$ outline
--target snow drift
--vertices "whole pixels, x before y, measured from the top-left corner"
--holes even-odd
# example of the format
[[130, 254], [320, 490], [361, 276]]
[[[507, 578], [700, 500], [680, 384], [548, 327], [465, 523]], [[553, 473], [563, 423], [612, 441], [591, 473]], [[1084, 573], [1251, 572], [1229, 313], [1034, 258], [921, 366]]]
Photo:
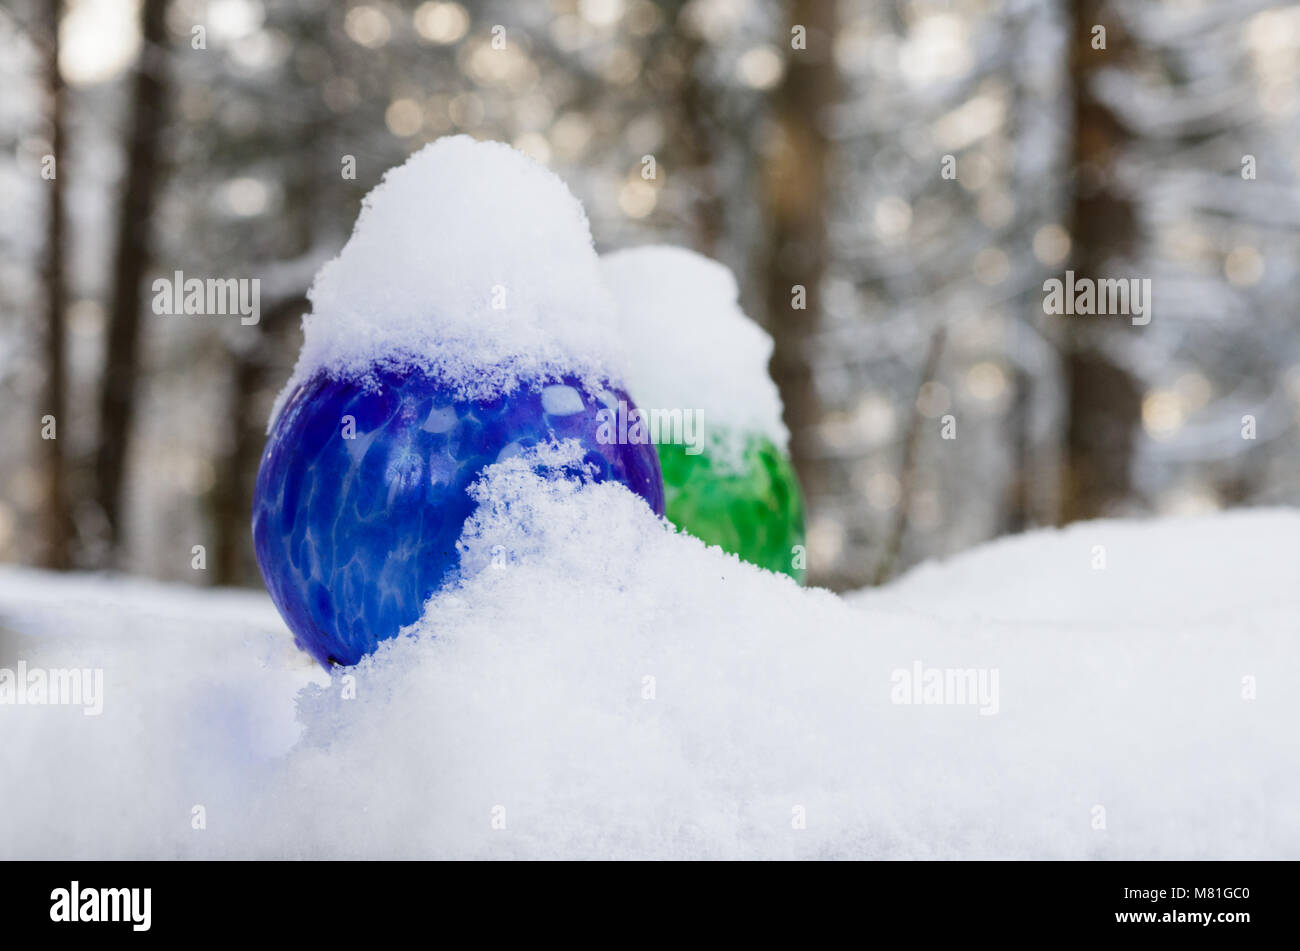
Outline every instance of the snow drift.
[[[565, 478], [565, 447], [492, 466], [475, 491], [481, 506], [462, 537], [462, 575], [429, 603], [423, 620], [356, 668], [327, 677], [294, 653], [270, 603], [251, 594], [193, 592], [135, 581], [56, 577], [15, 569], [0, 571], [0, 662], [104, 668], [104, 712], [96, 718], [62, 707], [0, 707], [0, 856], [12, 857], [335, 856], [424, 857], [1293, 858], [1300, 854], [1300, 773], [1294, 727], [1300, 710], [1297, 599], [1287, 576], [1300, 515], [1280, 509], [1166, 523], [1094, 523], [1002, 541], [943, 565], [927, 565], [887, 589], [844, 599], [756, 569], [669, 528], [623, 487]], [[970, 702], [900, 702], [900, 681], [916, 670], [996, 671], [996, 710]]]

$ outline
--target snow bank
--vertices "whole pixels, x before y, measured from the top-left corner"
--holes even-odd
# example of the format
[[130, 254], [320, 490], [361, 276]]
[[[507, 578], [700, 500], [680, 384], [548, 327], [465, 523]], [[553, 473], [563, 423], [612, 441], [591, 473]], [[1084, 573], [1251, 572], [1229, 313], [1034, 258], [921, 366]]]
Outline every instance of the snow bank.
[[1288, 509], [1239, 510], [1228, 516], [1173, 518], [1158, 522], [1101, 520], [1000, 539], [946, 561], [923, 563], [891, 586], [846, 596], [856, 604], [878, 608], [915, 610], [956, 621], [984, 618], [1024, 624], [1067, 625], [1126, 623], [1168, 631], [1180, 623], [1223, 624], [1225, 631], [1239, 628], [1243, 618], [1288, 613], [1296, 607], [1294, 538], [1300, 544], [1300, 516]]
[[603, 287], [585, 211], [557, 176], [508, 146], [455, 135], [432, 143], [386, 174], [366, 198], [352, 235], [339, 255], [321, 269], [309, 294], [313, 311], [303, 319], [304, 341], [296, 369], [273, 414], [296, 385], [322, 370], [336, 377], [364, 378], [378, 366], [418, 366], [437, 373], [463, 398], [489, 398], [528, 383], [571, 373], [593, 384], [618, 375], [618, 348], [611, 320], [612, 302]]
[[[534, 466], [517, 458], [490, 468], [475, 492], [482, 504], [462, 539], [464, 574], [457, 587], [431, 599], [423, 620], [345, 676], [288, 667], [271, 607], [245, 599], [0, 571], [0, 625], [24, 632], [23, 657], [111, 663], [102, 718], [51, 708], [0, 708], [0, 856], [882, 857], [1294, 858], [1300, 855], [1300, 771], [1294, 725], [1300, 712], [1300, 599], [1278, 580], [1300, 534], [1300, 514], [1272, 510], [1187, 522], [1094, 525], [1024, 536], [922, 571], [853, 603], [756, 569], [665, 526], [619, 484], [581, 485], [567, 478], [562, 445]], [[900, 671], [998, 671], [993, 703], [900, 703]], [[193, 804], [207, 804], [207, 829], [190, 829]], [[1106, 547], [1107, 568], [1093, 570], [1094, 538]]]
[[[124, 578], [56, 575], [8, 567], [0, 569], [0, 669], [102, 670], [102, 713], [86, 717], [81, 706], [0, 706], [0, 857], [175, 857], [248, 854], [245, 804], [251, 783], [296, 743], [303, 729], [295, 720], [295, 695], [303, 686], [328, 679], [309, 657], [296, 649], [265, 594], [195, 589]], [[240, 833], [219, 838], [190, 829], [194, 805], [206, 806], [211, 829], [231, 829], [232, 817]]]
[[789, 440], [779, 393], [767, 370], [774, 349], [771, 337], [743, 313], [738, 302], [738, 287], [732, 272], [722, 264], [688, 250], [669, 246], [649, 246], [609, 253], [600, 258], [602, 272], [617, 305], [618, 321], [627, 352], [628, 390], [640, 407], [702, 411], [706, 434], [723, 444], [719, 459], [739, 458], [747, 434], [763, 434], [784, 451]]

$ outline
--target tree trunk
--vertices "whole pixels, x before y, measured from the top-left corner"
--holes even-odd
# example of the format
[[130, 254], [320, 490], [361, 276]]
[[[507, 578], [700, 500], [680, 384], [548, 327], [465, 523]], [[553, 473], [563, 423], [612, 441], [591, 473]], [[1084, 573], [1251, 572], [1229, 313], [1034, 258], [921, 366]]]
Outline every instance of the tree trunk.
[[[1142, 397], [1140, 385], [1111, 355], [1119, 334], [1134, 332], [1127, 322], [1114, 317], [1059, 317], [1067, 322], [1064, 333], [1067, 415], [1062, 492], [1061, 523], [1104, 516], [1130, 495], [1130, 470]], [[1075, 0], [1073, 7], [1073, 144], [1075, 173], [1071, 228], [1072, 247], [1071, 266], [1079, 277], [1095, 280], [1109, 276], [1106, 268], [1132, 251], [1135, 234], [1135, 213], [1132, 200], [1115, 180], [1113, 165], [1128, 136], [1113, 115], [1091, 95], [1090, 84], [1097, 71], [1123, 62], [1127, 45], [1118, 20], [1106, 16], [1106, 0]], [[1093, 28], [1099, 25], [1106, 27], [1106, 49], [1093, 49]]]
[[706, 45], [693, 36], [688, 41], [684, 58], [687, 64], [687, 74], [681, 86], [679, 109], [680, 136], [695, 196], [690, 217], [691, 243], [696, 250], [709, 257], [717, 257], [719, 245], [724, 232], [725, 201], [721, 191], [716, 169], [717, 153], [718, 120], [708, 84], [702, 76], [698, 59]]
[[[806, 28], [807, 49], [788, 49], [786, 74], [774, 97], [776, 141], [769, 146], [765, 171], [765, 201], [769, 232], [766, 265], [759, 273], [764, 274], [767, 321], [776, 344], [770, 370], [783, 398], [792, 460], [812, 509], [825, 489], [814, 442], [819, 406], [808, 346], [817, 328], [826, 252], [826, 214], [829, 187], [828, 162], [830, 147], [825, 127], [828, 110], [835, 102], [837, 82], [830, 47], [835, 25], [835, 3], [830, 0], [790, 0], [790, 25]], [[795, 285], [805, 287], [806, 309], [794, 309], [792, 298]], [[784, 42], [789, 44], [791, 34], [787, 31]]]
[[279, 302], [264, 314], [255, 329], [262, 342], [233, 356], [231, 377], [225, 416], [230, 422], [229, 441], [225, 451], [217, 460], [218, 477], [209, 500], [215, 541], [215, 555], [211, 580], [214, 585], [236, 586], [257, 580], [250, 527], [255, 479], [265, 438], [265, 419], [252, 416], [256, 397], [267, 381], [267, 353], [285, 346], [274, 337], [284, 335], [284, 324], [308, 310], [309, 303], [305, 295]]
[[1011, 378], [1012, 399], [1007, 413], [1005, 431], [1011, 454], [1011, 466], [1010, 481], [1007, 487], [1001, 534], [1015, 534], [1025, 531], [1034, 521], [1034, 501], [1033, 494], [1035, 461], [1032, 442], [1032, 411], [1034, 384], [1032, 374], [1016, 365]]
[[144, 0], [141, 7], [142, 49], [132, 82], [131, 113], [126, 170], [117, 230], [108, 330], [99, 409], [99, 438], [96, 455], [97, 499], [108, 525], [109, 560], [115, 560], [122, 541], [122, 505], [126, 462], [134, 410], [135, 385], [139, 367], [138, 353], [142, 286], [150, 260], [152, 220], [161, 183], [164, 117], [167, 83], [165, 0]]
[[924, 420], [920, 407], [923, 389], [926, 384], [937, 379], [946, 339], [946, 328], [941, 326], [932, 333], [924, 365], [919, 379], [907, 429], [904, 438], [898, 478], [899, 494], [890, 531], [886, 538], [882, 553], [872, 583], [877, 586], [885, 584], [896, 573], [907, 535], [910, 514], [919, 468], [920, 441]]
[[[212, 584], [229, 586], [260, 583], [250, 526], [257, 471], [266, 438], [264, 415], [253, 416], [258, 394], [266, 387], [274, 356], [295, 349], [287, 340], [310, 305], [306, 295], [310, 280], [305, 278], [300, 293], [267, 304], [263, 317], [253, 329], [259, 340], [254, 346], [241, 348], [231, 353], [231, 374], [225, 416], [230, 425], [225, 449], [217, 461], [217, 478], [209, 501], [216, 553]], [[317, 114], [305, 122], [299, 138], [303, 154], [313, 158], [296, 164], [286, 172], [284, 222], [289, 229], [275, 256], [282, 260], [309, 254], [318, 237], [315, 233], [322, 190], [327, 182], [337, 181], [338, 168], [327, 145], [328, 123]], [[321, 169], [319, 156], [326, 156], [327, 169]]]
[[44, 68], [54, 174], [47, 184], [48, 196], [45, 243], [42, 276], [46, 295], [44, 349], [45, 375], [41, 416], [51, 415], [55, 422], [55, 438], [41, 440], [45, 495], [42, 516], [43, 549], [42, 562], [49, 569], [64, 570], [70, 568], [70, 524], [67, 502], [65, 456], [58, 435], [59, 428], [67, 436], [65, 407], [66, 367], [65, 342], [65, 287], [63, 249], [64, 214], [63, 197], [65, 126], [65, 88], [59, 67], [59, 27], [63, 5], [61, 0], [49, 0], [40, 6], [44, 14], [43, 43], [45, 54]]

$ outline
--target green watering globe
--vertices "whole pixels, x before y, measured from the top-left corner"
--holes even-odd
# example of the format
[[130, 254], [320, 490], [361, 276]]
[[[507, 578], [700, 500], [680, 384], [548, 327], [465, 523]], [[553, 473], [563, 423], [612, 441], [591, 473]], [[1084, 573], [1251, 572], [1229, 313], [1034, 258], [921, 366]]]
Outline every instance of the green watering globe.
[[610, 253], [601, 259], [604, 278], [617, 303], [626, 357], [628, 392], [642, 412], [642, 425], [656, 446], [664, 479], [665, 515], [675, 526], [752, 564], [802, 580], [804, 572], [804, 521], [801, 491], [786, 449], [788, 439], [779, 394], [767, 371], [773, 347], [771, 337], [739, 309], [736, 279], [725, 266], [683, 248], [651, 246]]

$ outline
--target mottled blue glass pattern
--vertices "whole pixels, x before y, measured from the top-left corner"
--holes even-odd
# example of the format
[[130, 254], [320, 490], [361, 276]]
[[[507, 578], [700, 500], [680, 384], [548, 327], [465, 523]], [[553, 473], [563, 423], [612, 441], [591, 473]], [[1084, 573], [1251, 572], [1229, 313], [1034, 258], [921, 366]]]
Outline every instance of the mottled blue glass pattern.
[[[664, 513], [663, 483], [653, 445], [603, 445], [597, 441], [597, 412], [629, 397], [618, 389], [593, 397], [573, 378], [491, 401], [455, 401], [439, 383], [421, 372], [376, 372], [377, 389], [317, 375], [293, 392], [275, 423], [262, 456], [253, 504], [253, 536], [260, 569], [272, 598], [300, 646], [323, 664], [353, 664], [421, 615], [423, 605], [459, 563], [456, 542], [475, 505], [466, 491], [485, 466], [549, 439], [577, 439], [587, 450], [584, 461], [594, 469], [596, 481], [617, 480], [645, 499], [656, 514]], [[345, 438], [345, 416], [355, 419], [355, 438]]]

